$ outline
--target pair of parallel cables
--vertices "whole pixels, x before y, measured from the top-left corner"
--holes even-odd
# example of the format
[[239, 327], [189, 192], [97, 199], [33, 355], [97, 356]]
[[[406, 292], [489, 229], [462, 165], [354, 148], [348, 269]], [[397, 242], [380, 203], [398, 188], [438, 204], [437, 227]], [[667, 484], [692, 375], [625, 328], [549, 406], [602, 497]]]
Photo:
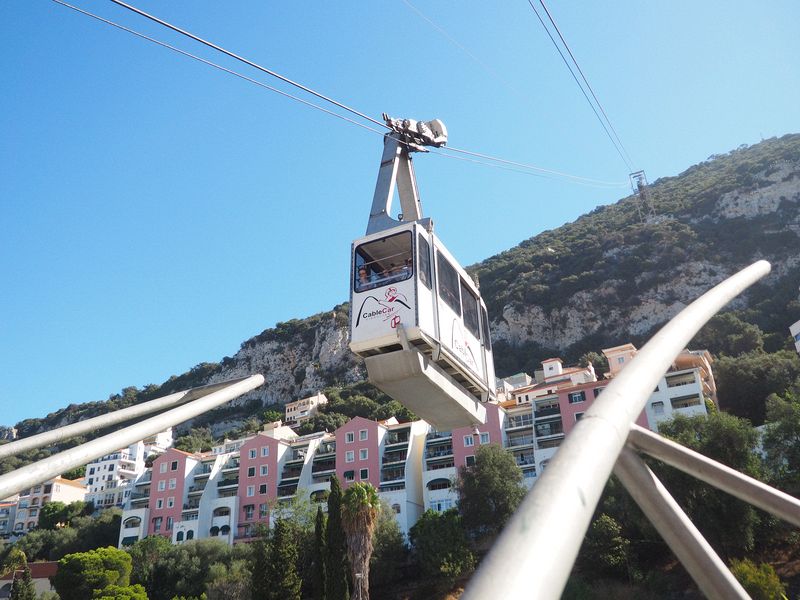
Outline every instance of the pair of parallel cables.
[[[383, 136], [388, 128], [386, 124], [310, 88], [204, 39], [120, 0], [110, 0], [120, 6], [247, 65], [334, 106], [339, 109], [369, 123], [365, 124], [355, 119], [264, 83], [248, 76], [112, 21], [61, 0], [51, 0], [58, 4], [140, 38], [234, 76], [334, 117]], [[433, 151], [437, 154], [447, 157], [546, 178], [561, 178], [574, 183], [587, 186], [608, 188], [625, 187], [627, 183], [610, 182], [582, 177], [576, 175], [448, 146]]]

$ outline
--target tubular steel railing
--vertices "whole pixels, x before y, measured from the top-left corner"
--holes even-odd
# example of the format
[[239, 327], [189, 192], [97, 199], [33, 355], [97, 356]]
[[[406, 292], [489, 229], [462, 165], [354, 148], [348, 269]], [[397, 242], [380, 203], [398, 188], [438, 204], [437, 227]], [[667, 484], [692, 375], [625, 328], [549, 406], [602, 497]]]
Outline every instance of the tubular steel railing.
[[729, 301], [770, 271], [770, 264], [761, 260], [735, 274], [696, 300], [664, 326], [609, 384], [564, 441], [468, 585], [462, 599], [504, 598], [556, 599], [561, 596], [597, 504], [612, 470], [694, 579], [701, 591], [711, 599], [727, 600], [749, 596], [636, 452], [644, 452], [792, 523], [800, 526], [800, 501], [633, 424], [661, 377], [699, 329]]
[[15, 455], [25, 450], [38, 448], [91, 431], [100, 429], [173, 406], [183, 404], [172, 409], [119, 430], [0, 476], [0, 498], [6, 498], [28, 488], [45, 482], [65, 472], [125, 447], [210, 410], [258, 387], [264, 383], [264, 377], [259, 374], [251, 376], [187, 390], [71, 425], [49, 432], [0, 446], [0, 457]]

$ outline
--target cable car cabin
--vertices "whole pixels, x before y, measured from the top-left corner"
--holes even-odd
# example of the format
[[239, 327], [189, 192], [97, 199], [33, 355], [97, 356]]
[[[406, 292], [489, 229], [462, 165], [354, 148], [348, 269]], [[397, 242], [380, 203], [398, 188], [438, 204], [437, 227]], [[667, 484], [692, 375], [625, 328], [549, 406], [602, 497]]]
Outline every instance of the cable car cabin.
[[[414, 193], [415, 208], [403, 202], [403, 212], [417, 218], [406, 222], [388, 218], [388, 201], [384, 207], [384, 198], [394, 190], [385, 190], [380, 173], [367, 235], [353, 242], [351, 257], [351, 350], [365, 359], [370, 382], [442, 431], [485, 422], [485, 410], [482, 403], [494, 398], [495, 379], [486, 308], [473, 281], [436, 237], [430, 220], [421, 218], [415, 184], [410, 186]], [[407, 146], [388, 134], [381, 171], [391, 166], [392, 157], [399, 159], [414, 184]], [[404, 199], [403, 181], [398, 181], [401, 203]], [[397, 175], [396, 165], [391, 184]]]

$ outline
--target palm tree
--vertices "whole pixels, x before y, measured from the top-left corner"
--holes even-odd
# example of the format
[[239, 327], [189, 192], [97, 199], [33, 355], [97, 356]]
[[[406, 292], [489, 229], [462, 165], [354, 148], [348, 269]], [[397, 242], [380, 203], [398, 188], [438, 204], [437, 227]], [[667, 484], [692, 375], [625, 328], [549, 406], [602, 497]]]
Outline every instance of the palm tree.
[[350, 486], [344, 494], [342, 506], [342, 524], [347, 537], [347, 553], [352, 569], [354, 587], [351, 600], [369, 600], [369, 567], [370, 559], [373, 549], [373, 533], [380, 508], [380, 502], [376, 488], [370, 484], [358, 482]]

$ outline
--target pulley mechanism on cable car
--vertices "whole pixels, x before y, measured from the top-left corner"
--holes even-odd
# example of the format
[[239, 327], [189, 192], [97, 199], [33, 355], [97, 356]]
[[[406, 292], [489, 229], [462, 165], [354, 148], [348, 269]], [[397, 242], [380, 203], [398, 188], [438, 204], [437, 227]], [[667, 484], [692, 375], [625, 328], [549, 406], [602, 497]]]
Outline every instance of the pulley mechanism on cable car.
[[[410, 152], [426, 151], [425, 146], [442, 147], [447, 141], [447, 130], [439, 119], [428, 122], [393, 119], [384, 114], [387, 125], [392, 131], [384, 136], [384, 148], [365, 237], [354, 240], [351, 253], [351, 296], [350, 349], [365, 360], [369, 381], [438, 429], [445, 430], [484, 423], [487, 415], [483, 403], [495, 398], [495, 379], [486, 308], [476, 284], [435, 235], [431, 218], [423, 218]], [[395, 190], [399, 198], [402, 212], [396, 220], [390, 214]]]

